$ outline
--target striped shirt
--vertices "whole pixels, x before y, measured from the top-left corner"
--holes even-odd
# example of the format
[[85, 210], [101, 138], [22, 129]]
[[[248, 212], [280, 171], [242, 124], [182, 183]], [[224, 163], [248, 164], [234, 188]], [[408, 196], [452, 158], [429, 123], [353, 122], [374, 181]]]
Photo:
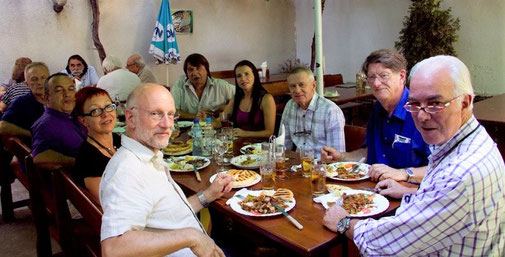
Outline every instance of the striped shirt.
[[362, 255], [369, 256], [505, 256], [505, 165], [496, 145], [473, 115], [448, 142], [438, 146], [430, 146], [432, 153], [429, 158], [428, 170], [417, 192], [412, 195], [404, 195], [400, 206], [393, 217], [384, 217], [379, 220], [369, 219], [360, 221], [355, 225], [354, 240]]
[[283, 113], [281, 122], [285, 127], [285, 145], [286, 149], [293, 149], [293, 143], [297, 148], [297, 152], [302, 147], [309, 147], [313, 149], [317, 158], [319, 158], [322, 146], [330, 146], [341, 152], [345, 152], [345, 141], [344, 134], [345, 118], [340, 108], [333, 102], [320, 96], [315, 92], [306, 111], [298, 106], [291, 98], [286, 105]]
[[30, 90], [25, 82], [20, 82], [22, 83], [17, 83], [13, 84], [7, 88], [5, 93], [2, 97], [2, 102], [8, 106], [9, 104], [19, 97], [24, 95], [30, 92]]

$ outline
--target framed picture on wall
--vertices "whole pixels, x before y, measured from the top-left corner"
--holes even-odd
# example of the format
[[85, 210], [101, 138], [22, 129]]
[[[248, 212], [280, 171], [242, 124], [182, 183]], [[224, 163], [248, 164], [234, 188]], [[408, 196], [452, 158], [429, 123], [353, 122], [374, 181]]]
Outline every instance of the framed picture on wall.
[[182, 9], [173, 9], [172, 11], [171, 9], [174, 28], [175, 32], [179, 34], [188, 34], [193, 32], [193, 17], [192, 10]]

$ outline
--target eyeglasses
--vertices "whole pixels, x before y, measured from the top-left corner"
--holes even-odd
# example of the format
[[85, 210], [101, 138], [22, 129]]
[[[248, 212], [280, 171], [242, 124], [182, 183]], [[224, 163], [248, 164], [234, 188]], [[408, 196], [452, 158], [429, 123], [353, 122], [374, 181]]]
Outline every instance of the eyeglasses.
[[127, 63], [126, 67], [130, 67], [136, 64], [137, 63], [131, 63], [129, 64]]
[[117, 107], [114, 103], [107, 105], [103, 108], [97, 108], [92, 110], [88, 113], [84, 114], [82, 114], [82, 116], [86, 116], [97, 117], [102, 115], [104, 111], [109, 112], [109, 113], [115, 111]]
[[430, 114], [434, 114], [442, 112], [445, 108], [446, 108], [456, 99], [463, 95], [460, 95], [455, 97], [444, 103], [445, 102], [438, 102], [432, 103], [424, 107], [423, 107], [418, 103], [413, 103], [407, 102], [404, 106], [405, 110], [412, 113], [416, 113], [422, 110], [427, 113]]
[[167, 113], [155, 111], [151, 111], [147, 110], [137, 107], [132, 107], [131, 110], [136, 109], [146, 112], [147, 112], [150, 118], [157, 121], [161, 121], [166, 115], [168, 119], [174, 119], [174, 113]]
[[384, 72], [378, 75], [378, 76], [374, 74], [370, 75], [367, 75], [367, 81], [371, 84], [377, 79], [381, 82], [383, 83], [387, 81], [391, 78], [392, 74], [387, 72]]
[[[305, 136], [310, 136], [312, 132], [312, 126], [314, 122], [314, 118], [316, 114], [314, 110], [312, 116], [310, 124], [310, 129], [308, 130], [303, 129], [303, 131], [294, 132], [293, 135], [298, 137]], [[295, 130], [298, 126], [297, 127], [298, 122], [298, 114], [296, 114], [295, 125]], [[318, 104], [319, 102], [317, 101], [318, 99], [316, 101], [316, 105], [314, 109], [315, 110], [317, 110]], [[303, 117], [305, 118], [306, 113]]]

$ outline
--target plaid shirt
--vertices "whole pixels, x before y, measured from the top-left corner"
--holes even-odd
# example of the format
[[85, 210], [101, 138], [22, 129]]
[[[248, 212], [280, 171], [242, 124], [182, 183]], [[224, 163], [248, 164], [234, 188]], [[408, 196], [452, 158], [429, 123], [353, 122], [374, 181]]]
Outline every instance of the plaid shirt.
[[417, 192], [412, 195], [404, 195], [401, 205], [393, 217], [386, 217], [379, 220], [368, 219], [357, 222], [354, 232], [354, 240], [362, 255], [369, 256], [505, 256], [505, 165], [496, 145], [473, 116], [448, 142], [438, 146], [431, 146], [432, 154], [429, 158], [428, 170]]
[[[340, 108], [333, 102], [322, 97], [315, 93], [307, 109], [303, 109], [291, 99], [287, 103], [283, 113], [281, 122], [285, 127], [285, 145], [286, 149], [292, 149], [294, 144], [297, 148], [298, 152], [301, 146], [310, 147], [314, 150], [316, 157], [319, 157], [322, 146], [330, 146], [341, 152], [345, 152], [345, 141], [344, 134], [345, 118]], [[299, 133], [304, 131], [307, 133]], [[310, 130], [310, 136], [308, 133]]]

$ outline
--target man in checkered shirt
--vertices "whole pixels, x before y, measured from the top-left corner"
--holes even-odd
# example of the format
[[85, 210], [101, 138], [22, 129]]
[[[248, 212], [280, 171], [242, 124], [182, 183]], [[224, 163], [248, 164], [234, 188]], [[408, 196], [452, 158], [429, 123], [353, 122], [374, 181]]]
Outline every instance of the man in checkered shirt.
[[[431, 151], [427, 172], [415, 194], [404, 193], [401, 205], [397, 210], [395, 216], [382, 218], [378, 220], [372, 219], [359, 220], [348, 218], [349, 214], [342, 207], [334, 206], [328, 210], [323, 220], [324, 225], [330, 230], [339, 232], [354, 240], [362, 255], [367, 256], [505, 256], [505, 167], [504, 162], [494, 142], [472, 114], [473, 91], [468, 68], [458, 59], [451, 56], [436, 56], [418, 63], [411, 71], [411, 91], [405, 109], [411, 113], [417, 128], [421, 133], [424, 140], [430, 145]], [[383, 195], [397, 196], [408, 191], [400, 184], [392, 180], [385, 180], [376, 184]]]

